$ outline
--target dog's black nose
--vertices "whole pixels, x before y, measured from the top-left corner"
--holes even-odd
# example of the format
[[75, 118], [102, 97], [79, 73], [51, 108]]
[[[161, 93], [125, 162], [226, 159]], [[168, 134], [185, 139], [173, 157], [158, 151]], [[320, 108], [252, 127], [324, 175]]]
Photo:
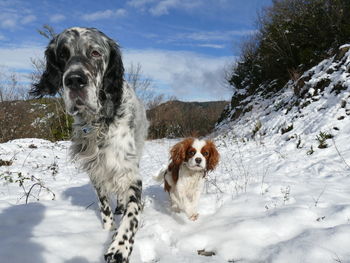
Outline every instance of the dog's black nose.
[[202, 160], [201, 158], [196, 158], [195, 161], [197, 164], [200, 164]]
[[88, 79], [86, 75], [81, 72], [70, 72], [65, 78], [64, 82], [66, 87], [70, 88], [71, 89], [76, 89], [76, 90], [84, 88], [88, 83]]

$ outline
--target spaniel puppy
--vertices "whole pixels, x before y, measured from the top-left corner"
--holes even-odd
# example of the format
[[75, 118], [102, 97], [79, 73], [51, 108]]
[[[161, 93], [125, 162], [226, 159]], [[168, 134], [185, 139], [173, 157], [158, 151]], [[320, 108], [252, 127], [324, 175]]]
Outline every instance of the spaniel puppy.
[[74, 119], [71, 152], [72, 157], [79, 161], [80, 165], [88, 174], [98, 196], [103, 224], [103, 228], [111, 230], [115, 229], [113, 214], [108, 198], [111, 196], [116, 198], [118, 202], [116, 211], [123, 214], [119, 227], [113, 236], [112, 241], [105, 255], [105, 261], [110, 262], [127, 262], [133, 247], [134, 237], [139, 225], [141, 205], [141, 197], [142, 183], [138, 170], [142, 150], [147, 133], [148, 123], [143, 105], [137, 98], [133, 89], [124, 81], [124, 69], [119, 48], [115, 42], [96, 28], [68, 28], [52, 39], [45, 52], [46, 60], [46, 68], [39, 82], [33, 85], [31, 94], [36, 97], [41, 97], [45, 95], [54, 95], [59, 92], [63, 97], [67, 112], [72, 115]]
[[185, 212], [189, 219], [194, 221], [198, 218], [197, 207], [202, 189], [203, 189], [204, 179], [208, 171], [212, 171], [217, 166], [219, 159], [219, 154], [213, 142], [208, 140], [201, 140], [193, 138], [188, 138], [173, 146], [170, 153], [171, 154], [170, 163], [167, 168], [160, 172], [156, 179], [160, 181], [164, 180], [164, 190], [168, 192], [171, 202], [171, 207], [173, 211], [178, 212], [182, 211]]

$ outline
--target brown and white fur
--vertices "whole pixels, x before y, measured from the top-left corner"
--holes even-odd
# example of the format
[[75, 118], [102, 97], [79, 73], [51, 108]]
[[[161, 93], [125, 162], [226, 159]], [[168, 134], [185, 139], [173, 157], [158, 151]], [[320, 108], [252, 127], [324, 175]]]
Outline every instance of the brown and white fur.
[[175, 212], [184, 212], [190, 220], [196, 220], [198, 216], [197, 208], [201, 192], [202, 192], [205, 177], [208, 171], [214, 170], [218, 163], [219, 159], [219, 154], [213, 142], [209, 140], [202, 140], [194, 138], [187, 138], [173, 146], [170, 152], [170, 163], [167, 168], [161, 170], [156, 180], [160, 181], [164, 180], [164, 190], [169, 193], [171, 204], [171, 209]]

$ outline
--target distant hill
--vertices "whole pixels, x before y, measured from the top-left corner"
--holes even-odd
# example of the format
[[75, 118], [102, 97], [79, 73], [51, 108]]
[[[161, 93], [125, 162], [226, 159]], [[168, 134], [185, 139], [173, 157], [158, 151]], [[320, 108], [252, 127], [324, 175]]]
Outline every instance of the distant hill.
[[211, 132], [225, 107], [230, 102], [224, 101], [202, 102], [185, 102], [174, 100], [162, 104], [148, 111], [147, 116], [150, 121], [149, 138], [153, 139], [166, 137], [168, 138], [192, 136], [203, 136], [208, 134]]
[[[63, 103], [60, 99], [48, 98], [44, 99], [21, 101], [14, 101], [0, 102], [0, 143], [19, 138], [40, 138], [52, 141], [63, 140], [69, 140], [71, 131], [72, 118], [64, 113]], [[229, 102], [220, 101], [218, 102], [189, 102], [171, 101], [160, 105], [147, 113], [151, 125], [150, 128], [149, 139], [168, 137], [179, 137], [191, 135], [196, 135], [201, 136], [210, 133], [224, 108]]]

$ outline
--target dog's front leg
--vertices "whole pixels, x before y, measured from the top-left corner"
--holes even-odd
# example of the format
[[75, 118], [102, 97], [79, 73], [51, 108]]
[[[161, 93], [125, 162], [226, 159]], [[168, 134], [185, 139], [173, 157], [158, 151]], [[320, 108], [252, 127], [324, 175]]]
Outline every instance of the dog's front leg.
[[117, 206], [114, 213], [117, 215], [120, 215], [124, 213], [126, 205], [125, 203], [125, 199], [126, 199], [124, 195], [118, 195], [117, 200]]
[[103, 229], [108, 230], [112, 230], [116, 229], [114, 218], [111, 208], [108, 201], [107, 195], [104, 194], [100, 188], [96, 187], [95, 187], [97, 195], [99, 200], [99, 204], [101, 215]]
[[142, 180], [137, 180], [132, 183], [127, 191], [126, 195], [127, 201], [126, 208], [123, 215], [120, 225], [117, 231], [112, 238], [112, 242], [107, 251], [105, 257], [106, 262], [111, 263], [123, 263], [128, 262], [129, 255], [131, 254], [133, 248], [134, 238], [139, 226], [141, 205]]
[[182, 201], [183, 206], [183, 210], [186, 214], [189, 219], [193, 221], [195, 221], [198, 217], [198, 213], [196, 211], [196, 207], [193, 201], [193, 197], [189, 198], [188, 196], [185, 196]]

